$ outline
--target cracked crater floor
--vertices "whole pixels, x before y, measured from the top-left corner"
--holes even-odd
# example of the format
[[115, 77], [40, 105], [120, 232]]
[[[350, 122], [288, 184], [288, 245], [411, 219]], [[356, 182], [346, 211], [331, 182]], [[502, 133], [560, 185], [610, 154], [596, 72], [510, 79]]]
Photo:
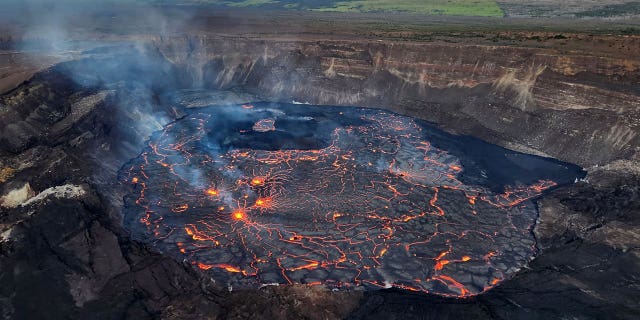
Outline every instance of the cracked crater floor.
[[365, 288], [393, 287], [459, 297], [478, 294], [493, 287], [524, 266], [536, 254], [536, 241], [531, 231], [537, 217], [537, 209], [533, 199], [555, 185], [572, 182], [580, 174], [577, 167], [553, 160], [517, 153], [470, 138], [447, 134], [421, 121], [376, 109], [259, 103], [250, 105], [197, 109], [153, 136], [145, 150], [122, 169], [121, 178], [131, 186], [125, 202], [125, 222], [135, 238], [151, 244], [161, 252], [186, 261], [211, 274], [217, 281], [236, 287], [250, 287], [274, 283], [299, 283], [337, 287], [361, 286]]

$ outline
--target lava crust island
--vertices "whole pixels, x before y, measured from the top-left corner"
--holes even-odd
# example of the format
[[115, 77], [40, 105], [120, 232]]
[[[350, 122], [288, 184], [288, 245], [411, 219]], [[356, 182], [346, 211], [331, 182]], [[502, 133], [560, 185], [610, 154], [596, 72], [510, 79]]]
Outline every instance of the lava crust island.
[[336, 288], [359, 286], [365, 288], [394, 287], [456, 297], [475, 295], [490, 289], [527, 264], [536, 253], [536, 240], [531, 230], [537, 218], [537, 207], [532, 199], [551, 187], [572, 182], [583, 174], [578, 167], [553, 160], [514, 152], [467, 137], [448, 134], [418, 120], [375, 109], [258, 103], [253, 105], [205, 108], [194, 111], [152, 136], [148, 148], [121, 170], [121, 179], [132, 186], [125, 200], [125, 223], [136, 239], [149, 243], [159, 251], [208, 271], [216, 281], [235, 287], [252, 287], [267, 284], [321, 284]]

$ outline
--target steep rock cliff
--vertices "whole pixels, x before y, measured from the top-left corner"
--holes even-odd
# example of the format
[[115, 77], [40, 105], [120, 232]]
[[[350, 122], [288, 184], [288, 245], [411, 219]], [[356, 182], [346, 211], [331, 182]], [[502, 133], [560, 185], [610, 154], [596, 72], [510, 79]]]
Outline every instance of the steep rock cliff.
[[623, 159], [638, 159], [640, 155], [639, 119], [640, 111], [640, 60], [636, 57], [601, 57], [587, 53], [565, 52], [548, 49], [429, 43], [384, 43], [368, 41], [274, 41], [247, 39], [230, 41], [216, 38], [199, 37], [195, 38], [158, 38], [148, 39], [168, 60], [186, 72], [191, 86], [213, 89], [239, 88], [267, 100], [301, 101], [318, 104], [380, 107], [431, 121], [451, 131], [473, 135], [510, 148], [547, 155], [587, 166]]

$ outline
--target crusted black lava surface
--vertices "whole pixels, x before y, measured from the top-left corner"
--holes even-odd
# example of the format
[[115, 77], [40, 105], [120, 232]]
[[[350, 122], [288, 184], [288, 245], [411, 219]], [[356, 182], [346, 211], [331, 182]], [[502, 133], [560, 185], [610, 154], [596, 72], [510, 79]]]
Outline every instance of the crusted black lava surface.
[[456, 297], [474, 295], [488, 290], [520, 269], [536, 254], [536, 240], [531, 230], [537, 217], [537, 208], [533, 199], [549, 188], [572, 182], [583, 174], [578, 167], [553, 160], [514, 152], [470, 138], [445, 133], [421, 121], [377, 109], [259, 103], [250, 105], [198, 109], [153, 135], [146, 149], [122, 169], [121, 178], [131, 186], [125, 204], [125, 223], [136, 239], [150, 243], [160, 251], [210, 272], [214, 279], [231, 286], [250, 287], [273, 283], [321, 284], [336, 287], [362, 286], [366, 288], [394, 287]]

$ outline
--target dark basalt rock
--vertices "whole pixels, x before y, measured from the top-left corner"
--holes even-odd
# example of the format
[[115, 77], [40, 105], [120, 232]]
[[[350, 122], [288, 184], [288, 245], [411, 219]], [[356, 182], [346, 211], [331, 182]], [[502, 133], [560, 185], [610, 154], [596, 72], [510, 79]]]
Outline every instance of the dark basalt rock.
[[[427, 298], [423, 296], [397, 291], [366, 293], [362, 304], [350, 317], [354, 319], [423, 319], [450, 318], [461, 316], [496, 319], [532, 319], [569, 317], [589, 319], [634, 319], [640, 307], [637, 297], [640, 280], [638, 273], [640, 262], [636, 236], [618, 237], [604, 237], [597, 230], [622, 220], [628, 229], [635, 230], [640, 226], [640, 214], [637, 208], [640, 177], [625, 171], [601, 170], [590, 175], [588, 183], [581, 182], [574, 185], [560, 188], [543, 198], [540, 203], [542, 217], [536, 233], [543, 249], [540, 255], [530, 263], [527, 269], [483, 295], [464, 300]], [[579, 221], [583, 219], [592, 223], [579, 224], [562, 222]], [[406, 301], [411, 301], [412, 311], [407, 311]], [[547, 217], [551, 213], [556, 217]], [[620, 242], [612, 245], [616, 239]]]

